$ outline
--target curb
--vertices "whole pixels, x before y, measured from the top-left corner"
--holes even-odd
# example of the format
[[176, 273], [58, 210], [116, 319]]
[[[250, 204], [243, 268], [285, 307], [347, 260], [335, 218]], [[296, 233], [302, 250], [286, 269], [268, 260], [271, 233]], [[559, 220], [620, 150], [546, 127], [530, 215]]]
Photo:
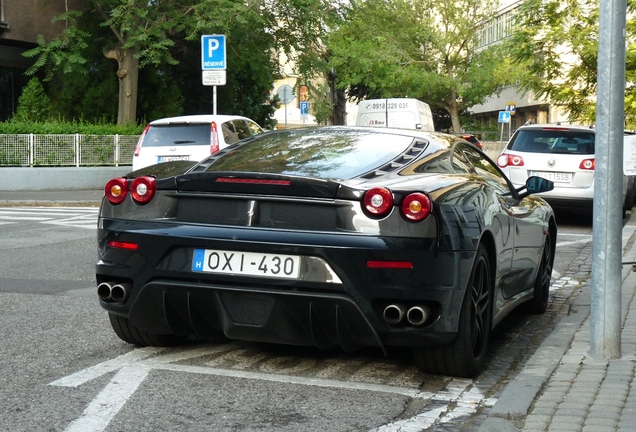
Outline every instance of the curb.
[[[591, 312], [590, 280], [588, 279], [571, 301], [568, 315], [558, 321], [548, 336], [526, 363], [518, 375], [502, 390], [493, 406], [477, 430], [479, 432], [519, 432], [524, 421], [537, 397], [560, 364], [563, 357], [567, 352], [575, 336]], [[623, 261], [636, 261], [636, 249], [634, 245], [629, 245], [629, 238], [624, 247], [622, 257]], [[628, 279], [636, 279], [632, 266], [623, 266], [621, 273], [621, 282], [624, 287]], [[636, 225], [636, 213], [632, 213], [623, 228]]]

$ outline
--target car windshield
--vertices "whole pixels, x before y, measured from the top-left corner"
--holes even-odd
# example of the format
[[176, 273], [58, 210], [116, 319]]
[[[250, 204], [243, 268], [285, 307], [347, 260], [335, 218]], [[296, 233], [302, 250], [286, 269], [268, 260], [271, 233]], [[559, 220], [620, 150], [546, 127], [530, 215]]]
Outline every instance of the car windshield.
[[576, 154], [594, 154], [594, 148], [595, 136], [593, 132], [565, 129], [527, 129], [518, 131], [508, 147], [508, 149], [522, 152], [541, 153]]
[[210, 145], [210, 123], [207, 124], [159, 125], [151, 126], [148, 130], [143, 142], [143, 147], [152, 146], [204, 145]]
[[230, 151], [210, 166], [206, 171], [232, 171], [272, 173], [315, 177], [329, 179], [347, 179], [356, 177], [392, 160], [405, 151], [413, 141], [413, 137], [365, 131], [347, 131], [335, 129], [331, 131], [293, 130], [268, 133]]

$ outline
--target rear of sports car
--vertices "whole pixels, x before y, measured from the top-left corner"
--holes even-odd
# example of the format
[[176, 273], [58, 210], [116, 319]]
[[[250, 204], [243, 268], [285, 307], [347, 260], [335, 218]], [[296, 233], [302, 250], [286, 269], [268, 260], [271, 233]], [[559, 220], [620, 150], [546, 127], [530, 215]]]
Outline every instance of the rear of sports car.
[[[395, 138], [391, 146], [362, 133], [360, 146], [348, 142], [344, 152], [341, 139], [331, 147], [323, 136], [314, 145], [308, 136], [299, 137], [297, 153], [287, 151], [283, 162], [276, 147], [276, 136], [270, 139], [272, 146], [242, 145], [229, 156], [213, 158], [184, 174], [159, 177], [143, 172], [112, 180], [106, 187], [98, 225], [99, 260], [95, 269], [101, 306], [109, 312], [114, 329], [123, 340], [141, 345], [174, 343], [175, 337], [215, 337], [331, 348], [339, 346], [346, 352], [368, 346], [423, 346], [446, 343], [456, 336], [459, 312], [475, 252], [440, 249], [443, 235], [440, 231], [440, 210], [425, 188], [401, 187], [399, 179], [384, 184], [384, 176], [377, 174], [360, 154], [376, 154], [373, 165], [389, 171], [413, 159], [428, 143], [409, 136]], [[239, 171], [246, 161], [259, 168], [253, 172]], [[337, 171], [350, 173], [348, 180], [338, 179]], [[317, 152], [327, 157], [306, 162]], [[252, 153], [256, 148], [266, 149], [268, 155]], [[302, 150], [320, 144], [308, 154]]]

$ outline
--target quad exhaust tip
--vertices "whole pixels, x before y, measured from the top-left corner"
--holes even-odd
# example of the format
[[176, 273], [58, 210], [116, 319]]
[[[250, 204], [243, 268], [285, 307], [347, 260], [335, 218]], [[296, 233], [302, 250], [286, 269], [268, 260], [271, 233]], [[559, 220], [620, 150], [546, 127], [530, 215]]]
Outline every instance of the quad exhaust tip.
[[131, 287], [130, 283], [103, 282], [98, 285], [97, 290], [98, 297], [103, 301], [119, 303], [125, 301], [130, 293]]
[[395, 303], [397, 304], [390, 304], [383, 309], [383, 318], [388, 324], [395, 325], [400, 324], [404, 321], [412, 326], [416, 327], [421, 326], [427, 322], [431, 315], [429, 307], [424, 305], [416, 305], [407, 309], [404, 305]]

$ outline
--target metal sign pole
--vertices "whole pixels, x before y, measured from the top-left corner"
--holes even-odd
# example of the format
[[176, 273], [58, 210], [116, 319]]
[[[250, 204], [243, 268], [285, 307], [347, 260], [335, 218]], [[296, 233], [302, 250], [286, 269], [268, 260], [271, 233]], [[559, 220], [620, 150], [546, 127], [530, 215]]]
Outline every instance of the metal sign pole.
[[595, 168], [593, 214], [593, 236], [590, 329], [590, 352], [593, 357], [606, 360], [620, 358], [621, 354], [621, 297], [622, 283], [621, 270], [622, 248], [622, 190], [623, 174], [622, 165], [624, 133], [624, 117], [626, 21], [626, 0], [600, 0], [599, 41], [598, 45], [596, 125]]
[[216, 115], [217, 113], [217, 85], [213, 86], [213, 114]]

